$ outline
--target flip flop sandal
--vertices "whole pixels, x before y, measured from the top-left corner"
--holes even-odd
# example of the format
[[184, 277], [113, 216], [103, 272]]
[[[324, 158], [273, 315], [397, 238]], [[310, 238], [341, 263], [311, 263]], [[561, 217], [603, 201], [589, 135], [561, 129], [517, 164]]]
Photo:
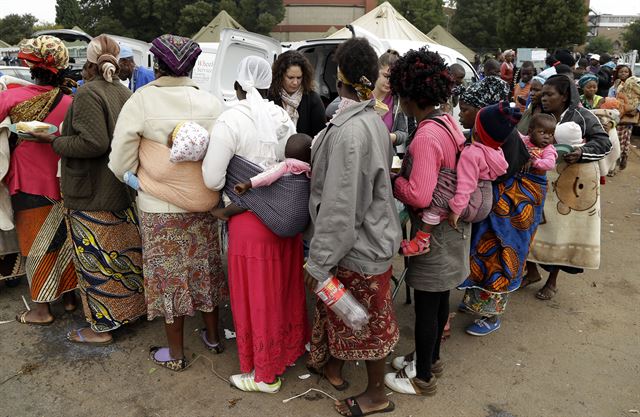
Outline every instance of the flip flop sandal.
[[38, 326], [48, 326], [52, 324], [55, 320], [55, 318], [53, 318], [49, 321], [45, 322], [39, 322], [27, 321], [26, 317], [30, 311], [26, 310], [15, 316], [16, 321], [23, 324]]
[[[98, 346], [102, 346], [109, 345], [113, 343], [113, 338], [107, 341], [97, 342], [88, 341], [82, 334], [82, 329], [75, 329], [77, 330], [68, 332], [66, 336], [67, 340], [73, 343]], [[73, 337], [74, 332], [77, 339]]]
[[318, 375], [322, 378], [320, 379], [325, 379], [332, 387], [338, 391], [343, 391], [347, 390], [350, 386], [350, 383], [346, 380], [343, 379], [343, 383], [335, 385], [327, 378], [324, 371], [324, 366], [321, 371], [313, 367], [309, 366], [307, 366], [308, 371], [313, 374]]
[[204, 328], [199, 330], [199, 333], [205, 347], [211, 352], [215, 354], [220, 354], [224, 352], [224, 347], [221, 342], [219, 342], [215, 344], [210, 344], [206, 338], [206, 328]]
[[536, 298], [540, 299], [545, 301], [553, 299], [556, 294], [558, 290], [556, 289], [545, 286], [536, 293]]
[[187, 365], [187, 360], [184, 356], [180, 359], [172, 359], [168, 361], [160, 361], [155, 358], [155, 353], [163, 347], [156, 346], [152, 346], [149, 351], [150, 358], [155, 364], [176, 372], [180, 372], [187, 368], [188, 364]]
[[389, 401], [387, 407], [379, 410], [375, 410], [364, 413], [360, 407], [355, 397], [350, 397], [343, 401], [348, 407], [352, 417], [373, 415], [373, 414], [393, 412], [395, 409], [395, 404], [391, 401]]
[[525, 288], [530, 285], [538, 282], [542, 280], [542, 276], [537, 279], [532, 281], [532, 280], [527, 279], [527, 277], [525, 276], [522, 281], [520, 288], [522, 289]]

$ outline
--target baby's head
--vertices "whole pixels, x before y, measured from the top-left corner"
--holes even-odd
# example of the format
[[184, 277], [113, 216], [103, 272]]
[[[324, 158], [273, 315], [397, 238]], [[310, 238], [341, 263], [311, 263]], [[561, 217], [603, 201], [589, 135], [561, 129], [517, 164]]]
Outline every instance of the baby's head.
[[543, 148], [554, 143], [554, 132], [556, 128], [556, 120], [554, 116], [542, 113], [538, 113], [532, 117], [529, 125], [528, 134], [532, 143], [539, 148]]
[[573, 122], [568, 122], [557, 125], [555, 129], [555, 138], [557, 143], [566, 145], [575, 146], [581, 145], [583, 142], [582, 131], [580, 127], [577, 123]]
[[311, 156], [311, 148], [312, 138], [306, 134], [298, 133], [289, 137], [286, 144], [285, 151], [285, 157], [299, 160], [310, 164]]
[[188, 121], [179, 123], [171, 134], [169, 138], [168, 144], [170, 148], [170, 161], [174, 162], [199, 161], [203, 159], [209, 143], [209, 132], [203, 127], [197, 123]]

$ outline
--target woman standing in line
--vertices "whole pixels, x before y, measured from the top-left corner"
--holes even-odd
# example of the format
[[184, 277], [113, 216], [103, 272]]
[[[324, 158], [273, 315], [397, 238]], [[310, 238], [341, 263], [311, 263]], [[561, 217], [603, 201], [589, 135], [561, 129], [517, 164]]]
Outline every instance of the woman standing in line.
[[621, 65], [616, 68], [613, 76], [614, 80], [613, 91], [616, 97], [621, 103], [621, 118], [617, 128], [621, 149], [621, 154], [618, 165], [620, 170], [625, 170], [631, 147], [631, 139], [633, 127], [638, 124], [640, 117], [640, 113], [637, 108], [640, 107], [640, 80], [634, 76], [632, 76], [630, 67], [626, 65]]
[[269, 89], [267, 98], [286, 110], [294, 124], [298, 133], [303, 133], [313, 137], [326, 126], [325, 109], [320, 96], [315, 90], [314, 70], [306, 57], [297, 51], [289, 50], [280, 55], [273, 64], [272, 83]]
[[[24, 311], [15, 317], [21, 323], [39, 325], [50, 325], [55, 319], [48, 304], [62, 297], [67, 312], [75, 310], [76, 302], [73, 292], [77, 285], [77, 279], [72, 260], [73, 253], [64, 221], [64, 208], [61, 200], [60, 183], [57, 176], [59, 157], [51, 147], [49, 135], [43, 135], [38, 141], [18, 139], [11, 145], [10, 165], [4, 180], [10, 193], [20, 251], [26, 259], [26, 271], [29, 282], [31, 298], [36, 304], [32, 311]], [[0, 120], [10, 117], [12, 123], [38, 121], [52, 124], [59, 128], [72, 101], [71, 92], [64, 74], [69, 62], [68, 52], [63, 42], [55, 37], [45, 35], [23, 42], [18, 55], [29, 67], [35, 84], [0, 92]]]
[[116, 42], [104, 34], [92, 39], [87, 48], [87, 61], [83, 69], [84, 85], [78, 89], [72, 105], [65, 118], [62, 136], [53, 141], [53, 149], [62, 157], [61, 172], [61, 183], [68, 226], [74, 248], [74, 262], [78, 275], [80, 292], [86, 319], [90, 327], [69, 332], [67, 339], [77, 343], [106, 344], [113, 342], [111, 332], [124, 324], [135, 320], [145, 314], [142, 268], [141, 244], [137, 216], [133, 207], [133, 198], [126, 186], [119, 181], [108, 168], [109, 152], [118, 115], [131, 94], [127, 88], [121, 85], [117, 76], [119, 47]]
[[[193, 316], [199, 310], [206, 327], [198, 331], [205, 347], [214, 353], [222, 353], [218, 330], [219, 304], [226, 295], [226, 286], [218, 240], [217, 220], [208, 212], [219, 202], [218, 194], [205, 189], [200, 162], [169, 163], [169, 140], [177, 126], [183, 122], [196, 122], [210, 133], [221, 110], [221, 104], [213, 95], [200, 90], [188, 76], [201, 52], [199, 45], [190, 39], [173, 35], [162, 35], [152, 41], [151, 52], [154, 56], [154, 68], [156, 79], [134, 93], [123, 107], [115, 129], [109, 166], [118, 179], [123, 179], [127, 170], [137, 174], [146, 187], [138, 193], [137, 204], [140, 214], [140, 226], [142, 238], [142, 256], [148, 321], [158, 317], [164, 318], [168, 347], [151, 347], [149, 356], [154, 363], [174, 371], [182, 371], [187, 365], [183, 343], [184, 320], [186, 315]], [[190, 209], [191, 202], [201, 208]], [[186, 198], [174, 198], [187, 192]]]

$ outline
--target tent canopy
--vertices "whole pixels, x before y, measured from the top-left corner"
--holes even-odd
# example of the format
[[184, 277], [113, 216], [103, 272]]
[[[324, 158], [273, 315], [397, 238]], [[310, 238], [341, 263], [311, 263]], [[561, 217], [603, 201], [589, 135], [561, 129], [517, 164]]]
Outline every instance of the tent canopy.
[[439, 44], [443, 45], [455, 50], [466, 57], [472, 63], [474, 59], [475, 52], [467, 47], [450, 33], [446, 29], [440, 25], [436, 25], [427, 35], [434, 40]]
[[197, 42], [220, 42], [220, 35], [223, 29], [229, 28], [233, 29], [246, 30], [224, 10], [223, 10], [206, 26], [202, 27], [198, 33], [193, 36], [193, 40]]
[[11, 46], [11, 45], [4, 41], [0, 39], [0, 48], [10, 48]]
[[[380, 5], [351, 23], [368, 31], [380, 38], [385, 39], [395, 39], [419, 41], [435, 43], [431, 38], [423, 33], [398, 12], [389, 2], [385, 2]], [[330, 38], [347, 38], [351, 37], [351, 33], [347, 28], [343, 28], [327, 37]]]

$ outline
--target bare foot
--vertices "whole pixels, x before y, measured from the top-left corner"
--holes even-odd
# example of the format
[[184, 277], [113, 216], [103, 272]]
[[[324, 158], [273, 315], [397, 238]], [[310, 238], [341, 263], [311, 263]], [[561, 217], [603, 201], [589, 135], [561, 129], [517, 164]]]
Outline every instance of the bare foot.
[[75, 343], [98, 344], [108, 344], [113, 342], [113, 336], [108, 332], [98, 333], [94, 331], [90, 328], [84, 328], [80, 329], [77, 329], [70, 332], [67, 335], [68, 340]]
[[390, 407], [392, 403], [385, 398], [381, 400], [375, 400], [364, 393], [356, 397], [352, 397], [342, 401], [335, 402], [335, 408], [337, 412], [344, 416], [353, 416], [349, 407], [359, 407], [363, 415], [364, 414], [377, 412], [385, 410]]
[[76, 293], [72, 291], [70, 292], [64, 293], [62, 297], [64, 306], [64, 310], [69, 313], [75, 311], [77, 307], [77, 300], [75, 294]]

